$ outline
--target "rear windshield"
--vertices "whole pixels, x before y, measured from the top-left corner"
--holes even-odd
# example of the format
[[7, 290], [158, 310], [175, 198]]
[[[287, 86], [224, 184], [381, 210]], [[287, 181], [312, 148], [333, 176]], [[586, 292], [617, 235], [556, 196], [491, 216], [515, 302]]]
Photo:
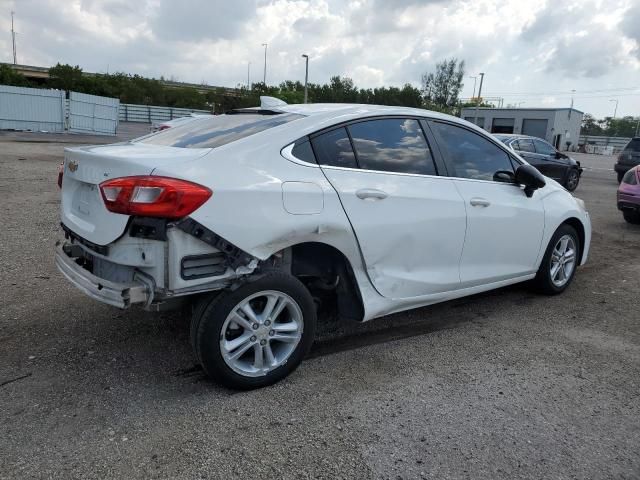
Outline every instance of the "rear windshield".
[[184, 124], [176, 126], [148, 136], [138, 140], [139, 143], [186, 148], [215, 148], [252, 135], [270, 128], [287, 123], [302, 117], [302, 115], [288, 113], [278, 114], [262, 114], [241, 113], [197, 118]]
[[640, 138], [633, 138], [627, 145], [624, 150], [625, 151], [637, 152], [640, 153]]

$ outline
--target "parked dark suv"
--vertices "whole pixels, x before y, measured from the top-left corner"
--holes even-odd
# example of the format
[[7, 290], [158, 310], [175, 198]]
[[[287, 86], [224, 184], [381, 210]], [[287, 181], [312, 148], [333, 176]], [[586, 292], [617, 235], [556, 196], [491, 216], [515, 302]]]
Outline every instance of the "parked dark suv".
[[640, 163], [640, 137], [633, 137], [630, 141], [619, 155], [614, 168], [617, 174], [618, 182], [621, 182], [626, 172]]
[[535, 167], [544, 175], [557, 181], [561, 184], [569, 191], [574, 191], [577, 187], [583, 170], [580, 165], [580, 162], [557, 150], [549, 143], [539, 138], [524, 135], [504, 134], [493, 135], [515, 151], [529, 163]]

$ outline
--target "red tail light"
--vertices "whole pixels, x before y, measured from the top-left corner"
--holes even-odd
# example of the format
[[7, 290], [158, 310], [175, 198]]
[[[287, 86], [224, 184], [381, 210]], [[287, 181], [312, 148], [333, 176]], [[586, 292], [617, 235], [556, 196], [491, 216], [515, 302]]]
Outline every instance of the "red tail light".
[[100, 190], [107, 209], [112, 212], [127, 215], [155, 217], [174, 219], [185, 217], [197, 209], [211, 197], [213, 191], [200, 185], [179, 179], [155, 176], [133, 176], [113, 179], [100, 183]]

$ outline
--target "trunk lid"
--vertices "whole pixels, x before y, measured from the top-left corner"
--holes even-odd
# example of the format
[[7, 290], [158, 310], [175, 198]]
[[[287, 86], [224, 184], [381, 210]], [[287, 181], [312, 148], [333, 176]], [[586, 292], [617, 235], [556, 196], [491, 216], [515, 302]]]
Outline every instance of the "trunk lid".
[[62, 183], [61, 222], [75, 234], [94, 244], [106, 245], [114, 241], [123, 234], [128, 224], [129, 216], [113, 213], [106, 209], [98, 185], [108, 179], [139, 175], [149, 175], [159, 166], [183, 162], [200, 157], [211, 149], [190, 149], [135, 143], [124, 143], [102, 146], [71, 147], [65, 149], [64, 171]]

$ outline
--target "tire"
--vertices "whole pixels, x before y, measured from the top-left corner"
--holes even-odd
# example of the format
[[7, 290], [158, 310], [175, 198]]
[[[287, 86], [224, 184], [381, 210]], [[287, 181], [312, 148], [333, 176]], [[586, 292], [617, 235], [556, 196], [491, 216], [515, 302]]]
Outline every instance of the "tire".
[[[206, 374], [215, 381], [229, 388], [245, 390], [263, 387], [276, 383], [294, 371], [308, 352], [314, 340], [316, 324], [316, 309], [311, 295], [307, 289], [296, 277], [280, 272], [270, 272], [254, 281], [244, 284], [232, 291], [223, 291], [203, 308], [195, 309], [192, 324], [192, 334], [195, 356], [199, 359]], [[267, 315], [267, 311], [276, 312], [274, 317]]]
[[[572, 283], [579, 261], [579, 253], [581, 250], [580, 239], [575, 229], [571, 226], [567, 224], [563, 224], [556, 230], [549, 243], [538, 271], [534, 280], [534, 285], [541, 293], [552, 295], [561, 293]], [[559, 245], [561, 240], [570, 239], [567, 245], [567, 251], [573, 250], [573, 264], [566, 260], [569, 256], [565, 256], [566, 252], [560, 257], [553, 252]], [[555, 268], [559, 261], [561, 264], [561, 271]], [[567, 268], [571, 269], [567, 275]], [[563, 250], [560, 246], [559, 251]]]
[[571, 192], [575, 191], [578, 186], [580, 178], [579, 172], [576, 168], [572, 168], [568, 171], [564, 186], [567, 190]]
[[640, 213], [633, 211], [623, 211], [623, 216], [626, 222], [636, 225], [640, 224]]

